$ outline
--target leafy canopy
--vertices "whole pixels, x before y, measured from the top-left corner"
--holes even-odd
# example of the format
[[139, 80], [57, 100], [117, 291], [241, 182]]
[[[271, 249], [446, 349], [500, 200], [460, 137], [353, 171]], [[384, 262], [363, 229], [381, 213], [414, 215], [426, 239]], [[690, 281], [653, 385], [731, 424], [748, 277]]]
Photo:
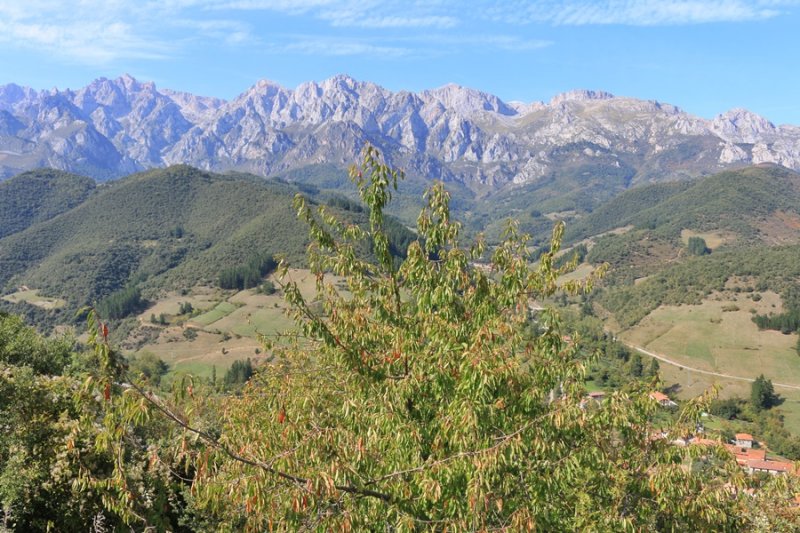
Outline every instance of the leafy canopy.
[[[563, 228], [555, 228], [551, 249], [531, 268], [526, 239], [509, 223], [504, 240], [488, 257], [481, 240], [466, 248], [459, 241], [461, 226], [450, 218], [449, 197], [441, 184], [431, 187], [417, 225], [419, 239], [409, 245], [406, 259], [399, 264], [389, 251], [382, 213], [402, 175], [383, 164], [376, 150], [367, 147], [362, 165], [350, 172], [369, 211], [369, 230], [340, 223], [322, 207], [315, 211], [299, 196], [295, 202], [298, 213], [310, 226], [309, 262], [317, 277], [318, 301], [308, 303], [292, 280], [283, 285], [302, 333], [290, 343], [272, 346], [277, 362], [255, 375], [241, 396], [227, 400], [214, 447], [199, 457], [193, 491], [199, 505], [233, 527], [243, 518], [254, 531], [272, 526], [350, 529], [480, 529], [601, 530], [648, 529], [707, 530], [733, 527], [737, 522], [736, 502], [718, 480], [737, 467], [720, 459], [699, 476], [688, 469], [690, 453], [651, 437], [648, 421], [658, 407], [644, 393], [629, 397], [620, 393], [598, 408], [584, 409], [584, 365], [576, 343], [564, 336], [556, 311], [531, 312], [530, 301], [552, 295], [559, 289], [558, 276], [570, 267], [553, 267]], [[375, 261], [360, 259], [355, 250], [362, 240], [370, 241]], [[329, 279], [329, 272], [346, 279], [346, 294]], [[692, 425], [698, 412], [693, 404], [682, 421]], [[561, 288], [574, 292], [590, 287], [569, 282]]]
[[[192, 507], [216, 530], [465, 530], [620, 531], [651, 530], [682, 531], [735, 530], [749, 525], [759, 498], [741, 498], [731, 491], [745, 482], [740, 468], [720, 446], [674, 447], [669, 441], [694, 429], [704, 402], [689, 402], [674, 426], [663, 430], [667, 438], [657, 438], [650, 422], [659, 408], [645, 390], [612, 394], [603, 404], [586, 404], [584, 387], [585, 363], [577, 336], [566, 336], [557, 311], [532, 311], [531, 299], [541, 300], [559, 291], [589, 291], [589, 283], [559, 282], [558, 277], [575, 265], [553, 265], [564, 227], [555, 227], [550, 250], [532, 267], [526, 238], [509, 223], [503, 242], [488, 254], [481, 239], [466, 248], [460, 243], [460, 224], [450, 219], [449, 196], [440, 183], [430, 189], [417, 223], [417, 236], [400, 263], [390, 251], [383, 213], [402, 174], [386, 166], [375, 149], [367, 146], [361, 166], [350, 171], [369, 216], [369, 228], [338, 221], [323, 205], [314, 209], [299, 195], [294, 206], [310, 228], [309, 263], [317, 277], [318, 298], [308, 302], [291, 279], [282, 284], [300, 329], [298, 334], [269, 346], [276, 362], [256, 372], [239, 395], [226, 397], [210, 417], [201, 400], [184, 411], [133, 384], [106, 419], [117, 437], [154, 407], [183, 433], [177, 455], [192, 463]], [[762, 507], [756, 514], [768, 526], [786, 517]], [[98, 345], [100, 359], [113, 372], [113, 355], [106, 342]], [[764, 491], [777, 509], [788, 492]], [[344, 278], [347, 291], [340, 290], [329, 274]], [[366, 240], [371, 251], [366, 260], [358, 254]]]

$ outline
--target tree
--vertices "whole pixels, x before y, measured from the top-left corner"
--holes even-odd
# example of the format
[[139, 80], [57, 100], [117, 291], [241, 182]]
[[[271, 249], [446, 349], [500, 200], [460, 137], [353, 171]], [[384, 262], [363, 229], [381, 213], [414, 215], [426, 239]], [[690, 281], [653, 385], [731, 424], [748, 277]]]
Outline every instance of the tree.
[[248, 382], [253, 375], [254, 372], [250, 357], [245, 360], [235, 360], [224, 376], [224, 383], [226, 387], [241, 385]]
[[[176, 414], [177, 407], [148, 394], [128, 399], [130, 413], [141, 403], [148, 403], [204, 446], [180, 450], [194, 464], [193, 504], [223, 529], [411, 530], [730, 530], [746, 525], [743, 501], [726, 487], [740, 470], [723, 450], [672, 447], [668, 439], [653, 439], [650, 421], [659, 411], [643, 388], [613, 395], [595, 410], [583, 409], [585, 356], [566, 334], [556, 310], [530, 311], [530, 301], [552, 296], [558, 290], [587, 291], [591, 282], [559, 282], [564, 271], [553, 266], [564, 227], [556, 224], [550, 249], [531, 267], [528, 239], [509, 224], [503, 241], [490, 253], [491, 271], [472, 267], [473, 261], [486, 260], [483, 240], [466, 247], [460, 243], [460, 224], [450, 219], [449, 197], [441, 184], [433, 185], [417, 222], [419, 240], [412, 242], [402, 263], [391, 254], [382, 215], [401, 174], [384, 165], [375, 149], [367, 147], [362, 165], [350, 171], [369, 214], [369, 229], [341, 223], [323, 207], [314, 210], [301, 196], [296, 199], [297, 212], [310, 226], [309, 264], [316, 276], [318, 293], [313, 303], [306, 300], [295, 282], [285, 279], [281, 286], [298, 322], [298, 335], [270, 346], [276, 362], [255, 375], [239, 394], [226, 399], [212, 422], [199, 416], [197, 408]], [[682, 435], [698, 421], [703, 402], [688, 402], [670, 435]], [[339, 291], [329, 272], [346, 279], [347, 293]], [[357, 253], [365, 239], [374, 259], [362, 259]], [[698, 460], [707, 466], [699, 470], [685, 467]]]
[[765, 378], [762, 373], [752, 384], [751, 387], [751, 405], [757, 410], [768, 409], [778, 404], [778, 398], [774, 391], [774, 388], [771, 380]]
[[659, 375], [660, 368], [660, 364], [656, 358], [652, 358], [647, 370], [647, 377], [655, 377]]
[[[108, 404], [123, 397], [105, 399], [102, 386], [97, 390], [94, 372], [102, 367], [92, 354], [73, 353], [74, 343], [68, 339], [46, 339], [22, 323], [20, 318], [0, 314], [0, 531], [99, 531], [95, 526], [102, 522], [108, 530], [127, 529], [122, 526], [132, 520], [152, 526], [154, 530], [176, 530], [177, 522], [165, 502], [179, 500], [180, 483], [170, 484], [171, 471], [186, 472], [176, 463], [153, 462], [153, 450], [141, 444], [148, 435], [154, 445], [160, 436], [168, 435], [170, 429], [163, 418], [140, 420], [135, 432], [125, 432], [123, 440], [134, 444], [126, 448], [123, 455], [108, 453], [104, 443], [113, 442], [102, 423], [108, 418]], [[134, 504], [128, 499], [124, 507], [133, 511], [127, 520], [111, 509], [115, 495], [139, 500]], [[109, 474], [124, 456], [125, 475], [113, 479]], [[130, 487], [127, 492], [110, 490], [111, 485]]]
[[744, 401], [735, 397], [723, 400], [716, 400], [710, 403], [710, 413], [716, 416], [718, 416], [727, 420], [731, 420], [737, 418], [741, 413], [741, 405]]
[[630, 374], [634, 377], [642, 377], [644, 368], [641, 356], [638, 352], [634, 351], [631, 355], [629, 361], [629, 370]]
[[129, 368], [132, 374], [140, 377], [155, 386], [160, 384], [162, 376], [169, 371], [169, 366], [160, 358], [151, 352], [146, 351], [137, 357], [133, 357], [130, 361]]
[[698, 256], [709, 254], [711, 251], [707, 246], [706, 242], [703, 238], [694, 236], [689, 238], [687, 242], [687, 247], [689, 254]]

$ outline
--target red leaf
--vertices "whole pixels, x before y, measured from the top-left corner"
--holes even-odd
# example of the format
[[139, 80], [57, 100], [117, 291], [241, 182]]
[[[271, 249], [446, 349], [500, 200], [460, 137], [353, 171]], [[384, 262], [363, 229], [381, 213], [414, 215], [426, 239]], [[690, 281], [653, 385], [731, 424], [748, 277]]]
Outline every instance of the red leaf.
[[104, 393], [104, 400], [109, 401], [111, 397], [111, 386], [110, 382], [105, 384]]

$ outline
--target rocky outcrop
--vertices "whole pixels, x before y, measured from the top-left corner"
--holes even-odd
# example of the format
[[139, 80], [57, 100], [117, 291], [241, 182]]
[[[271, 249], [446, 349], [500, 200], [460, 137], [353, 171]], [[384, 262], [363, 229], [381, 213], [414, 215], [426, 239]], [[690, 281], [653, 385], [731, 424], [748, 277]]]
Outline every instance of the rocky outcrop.
[[747, 110], [735, 109], [710, 120], [695, 117], [670, 104], [619, 97], [603, 91], [573, 91], [552, 97], [548, 103], [504, 102], [495, 96], [453, 84], [419, 93], [391, 92], [375, 84], [340, 75], [321, 82], [307, 82], [292, 90], [263, 79], [230, 102], [163, 89], [126, 75], [113, 80], [102, 78], [79, 90], [38, 91], [12, 84], [0, 87], [0, 176], [43, 165], [105, 178], [125, 174], [135, 170], [182, 162], [212, 170], [241, 169], [266, 175], [318, 163], [346, 164], [355, 160], [364, 142], [374, 143], [393, 161], [417, 175], [463, 181], [466, 185], [499, 187], [538, 182], [567, 166], [601, 174], [626, 169], [631, 183], [704, 174], [731, 166], [771, 161], [800, 171], [800, 127], [778, 126]]

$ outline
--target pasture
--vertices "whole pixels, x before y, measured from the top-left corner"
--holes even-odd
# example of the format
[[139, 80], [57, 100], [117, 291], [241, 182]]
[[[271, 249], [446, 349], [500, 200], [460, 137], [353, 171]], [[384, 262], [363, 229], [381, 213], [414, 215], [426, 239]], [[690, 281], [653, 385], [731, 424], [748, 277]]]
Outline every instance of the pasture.
[[[749, 378], [763, 374], [774, 382], [800, 386], [800, 357], [795, 350], [797, 335], [785, 335], [776, 331], [760, 331], [752, 321], [752, 309], [761, 314], [781, 311], [780, 295], [770, 292], [761, 293], [761, 300], [755, 301], [747, 296], [751, 293], [733, 293], [727, 291], [723, 294], [716, 294], [695, 306], [664, 306], [652, 312], [634, 327], [619, 333], [619, 337], [627, 343], [637, 345], [675, 361], [698, 369]], [[661, 376], [666, 386], [672, 387], [677, 396], [684, 399], [696, 396], [714, 385], [721, 387], [720, 396], [724, 398], [736, 396], [749, 398], [751, 383], [694, 372], [661, 362]], [[786, 427], [800, 433], [800, 390], [776, 387], [776, 391], [787, 400], [779, 407], [786, 417]]]
[[25, 302], [29, 304], [49, 310], [61, 308], [66, 305], [66, 301], [62, 299], [46, 297], [39, 294], [38, 289], [30, 289], [26, 287], [15, 292], [5, 296], [2, 299], [15, 304], [21, 302]]

